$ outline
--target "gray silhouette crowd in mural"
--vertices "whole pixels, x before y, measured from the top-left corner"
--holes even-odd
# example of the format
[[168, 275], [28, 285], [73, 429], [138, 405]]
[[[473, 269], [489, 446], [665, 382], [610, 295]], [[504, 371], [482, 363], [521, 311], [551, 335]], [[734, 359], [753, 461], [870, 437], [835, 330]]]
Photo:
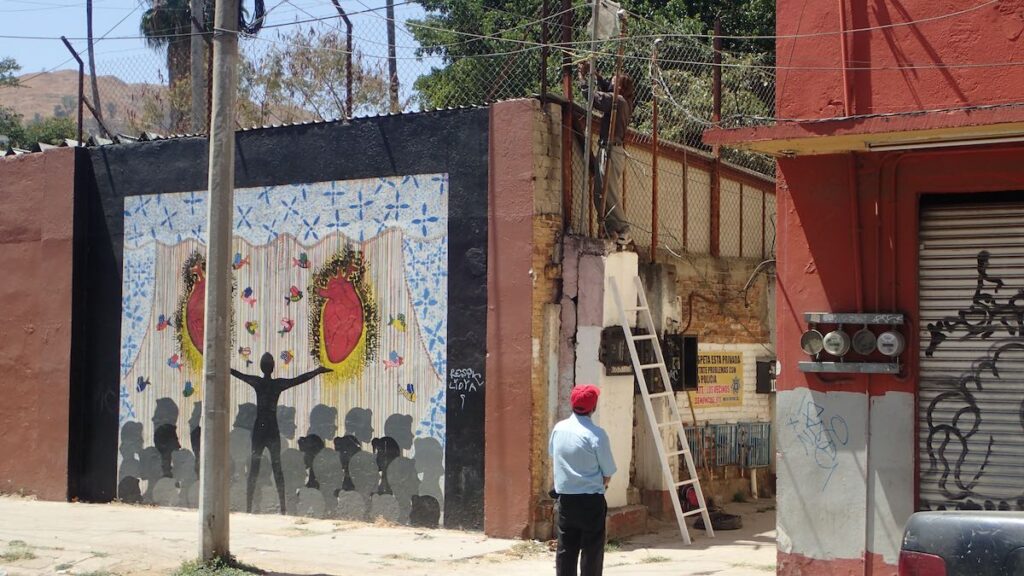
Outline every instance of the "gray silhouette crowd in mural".
[[[344, 436], [337, 436], [338, 410], [320, 403], [311, 410], [307, 435], [297, 438], [297, 448], [290, 447], [297, 434], [294, 407], [276, 405], [274, 426], [278, 432], [279, 464], [263, 448], [275, 444], [257, 432], [258, 409], [256, 404], [240, 404], [229, 438], [232, 482], [231, 510], [365, 521], [383, 520], [420, 527], [438, 527], [443, 501], [443, 448], [436, 438], [414, 438], [411, 415], [392, 414], [385, 420], [383, 437], [374, 437], [371, 410], [357, 407], [349, 410], [344, 419]], [[153, 446], [145, 446], [141, 422], [126, 421], [121, 428], [118, 497], [123, 502], [185, 507], [198, 506], [198, 458], [200, 447], [201, 402], [195, 402], [189, 422], [191, 450], [181, 448], [177, 428], [179, 408], [171, 398], [158, 398], [153, 415]], [[414, 449], [413, 459], [404, 455]]]

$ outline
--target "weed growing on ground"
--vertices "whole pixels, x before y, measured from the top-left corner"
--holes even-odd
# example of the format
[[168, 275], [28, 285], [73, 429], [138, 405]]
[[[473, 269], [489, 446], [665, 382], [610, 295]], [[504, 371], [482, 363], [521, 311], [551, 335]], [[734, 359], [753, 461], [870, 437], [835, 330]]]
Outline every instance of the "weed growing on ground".
[[383, 559], [394, 560], [403, 560], [407, 561], [416, 562], [431, 563], [435, 561], [433, 558], [418, 557], [405, 553], [400, 554], [389, 554], [382, 557]]
[[262, 570], [252, 566], [244, 564], [232, 558], [216, 558], [209, 562], [192, 561], [183, 563], [180, 567], [173, 572], [171, 576], [248, 576], [254, 574], [265, 574]]
[[59, 572], [60, 571], [64, 571], [69, 569], [73, 567], [73, 563], [62, 563], [55, 566], [55, 570]]
[[543, 542], [531, 540], [527, 540], [518, 542], [505, 551], [504, 554], [510, 556], [520, 559], [532, 555], [544, 554], [548, 552], [548, 546]]
[[739, 503], [743, 503], [747, 502], [747, 496], [745, 492], [741, 490], [737, 490], [733, 496], [733, 502]]
[[664, 556], [656, 555], [649, 555], [641, 559], [640, 562], [644, 564], [669, 562], [670, 558]]
[[35, 559], [36, 555], [28, 545], [24, 541], [18, 540], [14, 540], [9, 542], [6, 550], [0, 554], [0, 559], [10, 562]]
[[748, 568], [760, 571], [766, 572], [770, 572], [774, 573], [777, 568], [775, 565], [759, 564], [755, 564], [742, 562], [740, 563], [731, 563], [731, 566], [738, 568]]
[[618, 551], [622, 549], [622, 542], [618, 540], [613, 539], [609, 539], [605, 545], [605, 551], [612, 551], [610, 552]]

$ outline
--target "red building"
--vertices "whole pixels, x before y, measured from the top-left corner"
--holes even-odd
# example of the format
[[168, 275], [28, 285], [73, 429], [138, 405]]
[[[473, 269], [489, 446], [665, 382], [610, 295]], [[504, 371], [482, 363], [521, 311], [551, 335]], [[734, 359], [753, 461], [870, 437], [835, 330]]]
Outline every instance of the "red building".
[[[777, 121], [769, 126], [708, 132], [706, 142], [772, 153], [778, 158], [778, 395], [778, 541], [780, 574], [895, 574], [903, 523], [916, 510], [965, 508], [1024, 510], [1024, 131], [1024, 2], [1019, 0], [826, 2], [777, 0]], [[875, 337], [892, 330], [905, 337], [905, 349], [897, 354], [842, 352], [844, 341], [834, 330], [852, 336], [864, 328]], [[876, 317], [818, 317], [811, 313], [863, 313]], [[837, 348], [811, 355], [821, 345], [813, 329]], [[866, 351], [873, 338], [862, 332], [860, 343]]]

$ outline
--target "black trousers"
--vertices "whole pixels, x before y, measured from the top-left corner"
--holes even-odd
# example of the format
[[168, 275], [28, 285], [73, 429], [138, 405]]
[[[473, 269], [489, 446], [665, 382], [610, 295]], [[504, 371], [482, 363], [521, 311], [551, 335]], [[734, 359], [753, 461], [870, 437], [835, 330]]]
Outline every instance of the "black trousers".
[[580, 576], [601, 576], [603, 572], [603, 561], [606, 531], [605, 526], [607, 511], [607, 504], [603, 494], [560, 494], [558, 500], [558, 518], [557, 522], [558, 544], [556, 555], [556, 576], [577, 576], [577, 562], [579, 562]]

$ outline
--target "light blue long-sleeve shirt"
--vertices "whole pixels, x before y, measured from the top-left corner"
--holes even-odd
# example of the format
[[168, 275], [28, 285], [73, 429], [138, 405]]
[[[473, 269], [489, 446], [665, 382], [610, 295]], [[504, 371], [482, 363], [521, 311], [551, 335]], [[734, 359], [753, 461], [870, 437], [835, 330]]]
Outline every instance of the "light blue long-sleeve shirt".
[[590, 417], [574, 414], [568, 418], [557, 423], [552, 431], [549, 443], [549, 454], [551, 455], [554, 474], [555, 490], [560, 494], [605, 494], [603, 477], [610, 477], [616, 472], [616, 468], [607, 433], [600, 427], [593, 423]]

